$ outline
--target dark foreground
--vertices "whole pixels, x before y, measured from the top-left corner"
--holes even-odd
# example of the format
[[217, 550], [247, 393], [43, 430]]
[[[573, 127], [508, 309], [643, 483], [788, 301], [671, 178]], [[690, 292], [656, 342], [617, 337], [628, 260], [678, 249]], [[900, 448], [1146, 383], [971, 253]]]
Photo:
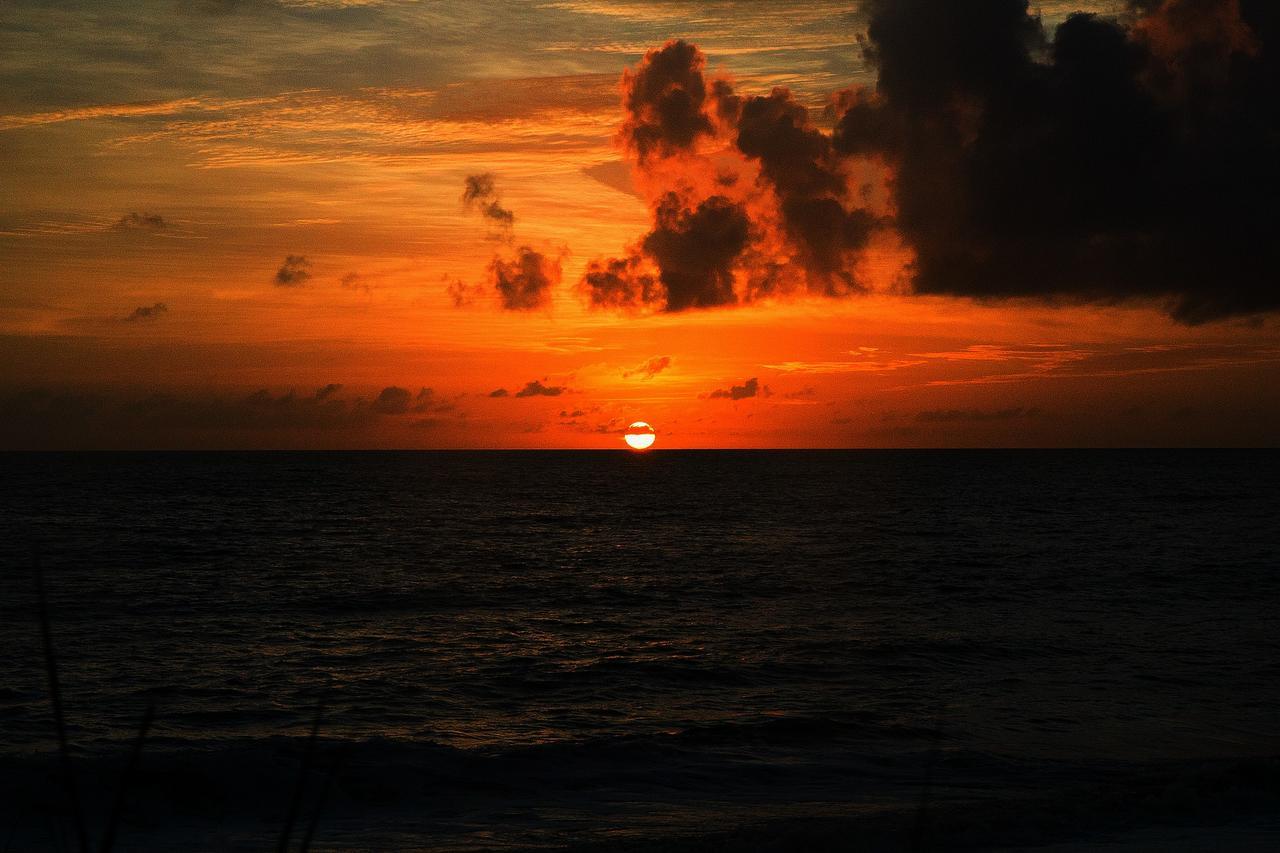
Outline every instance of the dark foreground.
[[1270, 507], [1280, 483], [1275, 454], [1239, 452], [782, 452], [502, 453], [1, 455], [0, 530], [0, 850], [76, 849], [57, 752], [31, 563], [40, 555], [76, 778], [89, 835], [102, 836], [145, 708], [156, 718], [123, 796], [117, 850], [272, 850], [289, 819], [314, 850], [792, 850], [1014, 848], [1270, 849], [1280, 842], [1280, 569], [1280, 528]]

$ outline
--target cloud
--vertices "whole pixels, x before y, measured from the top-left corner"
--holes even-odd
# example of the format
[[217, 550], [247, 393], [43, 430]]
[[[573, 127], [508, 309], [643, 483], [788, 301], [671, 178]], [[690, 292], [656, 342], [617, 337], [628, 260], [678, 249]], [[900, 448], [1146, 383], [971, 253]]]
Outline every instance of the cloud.
[[534, 380], [529, 382], [521, 389], [513, 395], [517, 398], [523, 398], [537, 396], [559, 396], [567, 390], [564, 386], [548, 386], [537, 380]]
[[495, 184], [495, 176], [491, 173], [467, 175], [464, 182], [463, 203], [469, 209], [478, 209], [485, 219], [501, 227], [509, 229], [514, 225], [515, 217], [514, 213], [501, 205]]
[[372, 405], [373, 410], [382, 414], [402, 414], [408, 412], [412, 397], [411, 392], [407, 389], [396, 386], [388, 386], [383, 389], [375, 400]]
[[561, 265], [559, 259], [549, 257], [527, 246], [520, 246], [514, 259], [494, 258], [488, 268], [489, 279], [499, 298], [501, 306], [506, 310], [531, 311], [550, 305], [550, 291], [561, 280]]
[[767, 96], [742, 99], [737, 121], [736, 147], [746, 156], [759, 161], [761, 182], [770, 188], [777, 201], [782, 231], [794, 252], [792, 261], [805, 271], [808, 289], [836, 297], [865, 289], [853, 273], [852, 256], [866, 248], [879, 220], [867, 209], [846, 204], [850, 195], [849, 179], [832, 144], [831, 137], [811, 124], [807, 109], [795, 101], [788, 89], [776, 88]]
[[913, 419], [919, 423], [989, 422], [994, 421], [1004, 421], [1039, 417], [1042, 411], [1036, 407], [1013, 407], [999, 410], [959, 409], [937, 410], [928, 410], [917, 412]]
[[[705, 56], [691, 43], [674, 41], [648, 53], [636, 69], [623, 74], [624, 116], [618, 140], [635, 159], [637, 184], [651, 203], [654, 225], [624, 256], [591, 261], [579, 286], [593, 307], [632, 310], [647, 306], [670, 312], [726, 306], [803, 288], [830, 295], [843, 295], [865, 289], [852, 270], [882, 221], [854, 203], [848, 171], [830, 136], [812, 125], [807, 109], [780, 87], [767, 96], [739, 97], [729, 79], [704, 77]], [[713, 142], [720, 150], [704, 152]]]
[[[713, 308], [737, 303], [738, 297], [734, 285], [734, 269], [748, 244], [751, 222], [744, 206], [720, 195], [713, 195], [689, 207], [673, 192], [663, 197], [654, 208], [654, 226], [629, 257], [594, 261], [589, 266], [580, 286], [593, 306], [632, 309], [649, 305], [673, 312], [694, 308]], [[649, 263], [656, 264], [656, 275], [643, 271]]]
[[410, 411], [418, 413], [431, 412], [442, 413], [456, 410], [456, 405], [449, 401], [439, 399], [434, 390], [428, 387], [422, 387], [414, 398]]
[[624, 378], [629, 378], [634, 375], [638, 375], [645, 379], [650, 379], [660, 373], [671, 365], [673, 359], [669, 356], [656, 356], [648, 359], [639, 365], [623, 373]]
[[590, 261], [579, 287], [585, 294], [590, 305], [597, 308], [628, 309], [660, 303], [665, 296], [655, 272], [647, 270], [645, 259], [638, 254], [623, 258], [599, 259]]
[[111, 226], [113, 230], [122, 231], [134, 231], [157, 232], [166, 230], [171, 226], [161, 215], [145, 212], [141, 213], [131, 212], [122, 216]]
[[374, 400], [340, 397], [341, 384], [331, 383], [311, 393], [262, 389], [246, 394], [229, 392], [197, 393], [137, 392], [106, 390], [96, 392], [53, 388], [0, 389], [0, 409], [7, 414], [0, 424], [0, 444], [7, 446], [126, 446], [138, 444], [189, 446], [202, 443], [211, 435], [236, 444], [238, 434], [278, 431], [321, 431], [363, 429], [381, 419], [414, 410], [408, 390], [389, 385]]
[[[561, 282], [563, 250], [560, 256], [551, 256], [525, 245], [518, 248], [513, 257], [495, 254], [487, 269], [486, 283], [496, 297], [500, 308], [511, 311], [533, 311], [550, 307], [552, 289]], [[460, 278], [446, 284], [445, 291], [455, 308], [461, 308], [472, 304], [483, 297], [487, 289], [484, 285], [464, 283]]]
[[340, 279], [340, 286], [345, 289], [349, 289], [368, 293], [371, 291], [371, 287], [358, 272], [352, 271], [343, 275]]
[[484, 294], [484, 287], [474, 284], [467, 284], [459, 278], [447, 284], [445, 290], [455, 308], [461, 308], [472, 304]]
[[150, 306], [141, 306], [134, 309], [125, 319], [127, 321], [145, 321], [156, 320], [162, 315], [168, 313], [168, 306], [164, 303], [158, 302]]
[[666, 310], [677, 311], [689, 308], [704, 308], [730, 304], [737, 301], [733, 286], [733, 265], [747, 245], [750, 222], [744, 207], [719, 194], [703, 200], [693, 208], [687, 208], [676, 193], [668, 193], [655, 209], [655, 228], [643, 241], [644, 251], [657, 262], [660, 270], [659, 278], [666, 291]]
[[294, 287], [303, 286], [311, 277], [311, 264], [304, 255], [288, 255], [275, 274], [273, 281], [276, 286], [287, 287]]
[[1280, 308], [1275, 270], [1280, 266], [1280, 242], [1272, 238], [1268, 213], [1280, 191], [1280, 114], [1264, 106], [1277, 98], [1276, 27], [1274, 4], [1247, 0], [1168, 0], [1135, 4], [1144, 12], [1130, 22], [1073, 14], [1050, 36], [1023, 3], [956, 4], [943, 0], [876, 0], [871, 5], [868, 54], [878, 68], [877, 92], [853, 97], [835, 127], [834, 144], [845, 155], [880, 158], [894, 171], [895, 226], [915, 252], [914, 285], [917, 292], [991, 298], [1030, 297], [1109, 301], [1131, 298], [1164, 299], [1174, 319], [1190, 324]]
[[648, 52], [637, 68], [625, 71], [622, 79], [623, 99], [626, 116], [618, 134], [625, 147], [633, 151], [642, 165], [653, 156], [670, 156], [691, 150], [700, 137], [712, 135], [714, 127], [707, 113], [707, 89], [703, 74], [706, 59], [698, 48], [682, 40], [676, 40]]
[[[717, 389], [704, 396], [708, 399], [727, 399], [735, 401], [755, 397], [762, 391], [757, 377], [752, 377], [740, 385], [733, 385], [727, 389]], [[767, 387], [763, 392], [768, 393]]]
[[488, 395], [491, 398], [501, 398], [509, 396], [509, 392], [503, 388], [499, 388], [490, 392]]
[[1176, 321], [1192, 324], [1280, 309], [1280, 243], [1271, 235], [1269, 214], [1280, 191], [1280, 113], [1266, 106], [1279, 99], [1275, 5], [1257, 0], [1137, 0], [1121, 18], [1075, 13], [1050, 32], [1023, 0], [965, 4], [944, 0], [869, 0], [865, 53], [877, 75], [875, 87], [834, 93], [830, 100], [831, 133], [815, 124], [805, 106], [783, 87], [762, 95], [740, 94], [731, 79], [707, 75], [707, 60], [694, 44], [674, 40], [650, 52], [622, 77], [623, 113], [617, 142], [633, 162], [633, 184], [653, 210], [652, 228], [618, 256], [592, 260], [579, 286], [592, 306], [617, 310], [714, 308], [799, 292], [841, 297], [881, 288], [974, 298], [1111, 303], [1135, 299], [1164, 305]]

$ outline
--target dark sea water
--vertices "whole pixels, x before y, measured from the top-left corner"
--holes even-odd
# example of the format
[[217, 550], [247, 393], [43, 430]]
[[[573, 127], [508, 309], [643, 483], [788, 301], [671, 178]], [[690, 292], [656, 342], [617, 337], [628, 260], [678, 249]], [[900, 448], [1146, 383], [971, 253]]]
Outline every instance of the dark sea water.
[[[118, 850], [274, 850], [299, 778], [306, 782], [295, 839], [318, 813], [312, 850], [708, 849], [731, 850], [943, 849], [1083, 841], [1158, 826], [1236, 827], [1280, 812], [1280, 522], [1280, 458], [1255, 452], [656, 452], [0, 455], [0, 841], [15, 850], [75, 848], [61, 784], [37, 612], [32, 554], [42, 563], [75, 769], [92, 836], [100, 835], [142, 713], [153, 702], [156, 718], [126, 797]], [[306, 772], [307, 735], [321, 705], [319, 735]]]

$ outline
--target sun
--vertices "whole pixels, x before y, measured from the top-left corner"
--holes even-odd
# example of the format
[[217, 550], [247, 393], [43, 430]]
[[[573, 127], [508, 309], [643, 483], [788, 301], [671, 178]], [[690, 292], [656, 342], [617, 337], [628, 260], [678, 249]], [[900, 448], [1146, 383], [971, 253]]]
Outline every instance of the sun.
[[627, 429], [624, 435], [624, 439], [631, 448], [638, 451], [646, 450], [653, 445], [656, 439], [655, 429], [647, 423], [642, 421], [638, 421], [631, 424]]

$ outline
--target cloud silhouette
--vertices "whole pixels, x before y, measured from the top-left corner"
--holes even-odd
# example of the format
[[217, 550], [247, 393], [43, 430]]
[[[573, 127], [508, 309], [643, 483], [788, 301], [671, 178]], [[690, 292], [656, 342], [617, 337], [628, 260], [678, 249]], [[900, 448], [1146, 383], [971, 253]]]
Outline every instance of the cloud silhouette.
[[[618, 141], [634, 160], [638, 188], [652, 204], [653, 228], [619, 257], [592, 260], [579, 286], [592, 306], [620, 310], [714, 308], [795, 291], [846, 297], [873, 286], [859, 276], [894, 260], [912, 291], [983, 299], [1034, 298], [1050, 303], [1142, 300], [1164, 304], [1174, 320], [1189, 324], [1280, 309], [1280, 243], [1271, 233], [1271, 211], [1280, 192], [1280, 92], [1276, 4], [1260, 0], [1134, 0], [1131, 13], [1111, 19], [1077, 12], [1050, 32], [1023, 0], [957, 3], [952, 0], [869, 0], [865, 53], [877, 72], [876, 87], [835, 93], [831, 99], [832, 133], [820, 129], [790, 91], [780, 87], [764, 95], [739, 95], [731, 81], [706, 75], [706, 59], [694, 45], [676, 40], [650, 52], [623, 76], [623, 115]], [[880, 245], [900, 245], [899, 255], [876, 255]]]
[[727, 389], [717, 389], [706, 395], [706, 399], [727, 399], [735, 401], [755, 397], [762, 391], [757, 377], [752, 377], [740, 385], [733, 385]]
[[382, 414], [402, 414], [408, 412], [412, 398], [411, 392], [407, 389], [396, 386], [388, 386], [382, 390], [372, 404], [373, 410]]
[[881, 157], [895, 170], [896, 226], [916, 252], [916, 291], [982, 297], [1062, 297], [1106, 301], [1135, 297], [1166, 299], [1176, 320], [1189, 324], [1280, 307], [1276, 280], [1280, 243], [1271, 237], [1268, 212], [1280, 192], [1280, 113], [1261, 106], [1277, 99], [1275, 4], [1245, 0], [1170, 0], [1135, 4], [1143, 13], [1130, 23], [1084, 14], [1071, 15], [1050, 37], [1023, 3], [956, 4], [935, 0], [876, 0], [871, 7], [869, 55], [879, 68], [878, 91], [846, 111], [836, 126], [835, 143], [843, 153]]
[[339, 281], [341, 288], [354, 290], [366, 293], [371, 292], [372, 287], [361, 274], [355, 271], [350, 271], [342, 276]]
[[141, 306], [134, 309], [130, 314], [125, 317], [125, 320], [130, 322], [155, 320], [169, 311], [166, 303], [157, 302], [150, 306]]
[[654, 156], [669, 156], [691, 150], [700, 137], [713, 135], [714, 127], [707, 112], [708, 95], [703, 73], [705, 58], [698, 48], [682, 40], [676, 40], [648, 53], [636, 69], [623, 72], [623, 99], [626, 116], [618, 135], [625, 146], [634, 151], [642, 165]]
[[[694, 45], [677, 40], [647, 54], [636, 69], [623, 75], [624, 117], [619, 139], [634, 157], [653, 210], [653, 228], [621, 257], [592, 260], [579, 286], [593, 307], [629, 310], [650, 306], [669, 312], [726, 306], [799, 288], [836, 296], [864, 290], [850, 270], [881, 224], [881, 218], [856, 205], [847, 167], [831, 138], [812, 124], [807, 111], [783, 88], [762, 97], [740, 97], [728, 80], [704, 78], [705, 57]], [[700, 153], [699, 143], [713, 140], [726, 148], [714, 157]]]
[[537, 396], [559, 396], [567, 390], [564, 386], [546, 386], [540, 381], [534, 380], [529, 382], [521, 389], [513, 395], [517, 398], [523, 398]]
[[12, 446], [58, 445], [66, 442], [74, 446], [126, 446], [137, 441], [166, 444], [186, 435], [181, 444], [186, 447], [192, 438], [215, 433], [236, 444], [235, 436], [264, 431], [321, 431], [355, 429], [369, 426], [386, 417], [397, 417], [416, 410], [415, 399], [406, 389], [388, 385], [375, 399], [345, 399], [338, 395], [343, 386], [331, 382], [312, 393], [280, 392], [262, 389], [249, 394], [181, 392], [86, 391], [51, 388], [0, 389], [0, 408], [7, 416], [0, 420], [0, 441]]
[[559, 259], [547, 256], [527, 246], [520, 246], [514, 259], [495, 257], [490, 264], [488, 271], [490, 282], [499, 298], [502, 309], [516, 311], [530, 311], [546, 307], [550, 304], [550, 291], [561, 280], [561, 265]]
[[515, 217], [514, 213], [501, 205], [499, 196], [496, 190], [495, 177], [492, 173], [471, 174], [465, 178], [462, 199], [465, 207], [478, 209], [485, 219], [504, 228], [510, 228], [514, 225]]
[[311, 277], [311, 264], [304, 255], [288, 255], [275, 274], [274, 279], [274, 285], [282, 287], [296, 287], [303, 286]]
[[593, 307], [617, 309], [631, 309], [660, 303], [666, 296], [655, 271], [646, 270], [646, 261], [639, 253], [623, 258], [599, 259], [590, 262], [579, 286]]
[[113, 230], [122, 231], [142, 231], [157, 232], [169, 229], [169, 224], [161, 215], [145, 212], [141, 213], [131, 212], [122, 216], [111, 226]]

